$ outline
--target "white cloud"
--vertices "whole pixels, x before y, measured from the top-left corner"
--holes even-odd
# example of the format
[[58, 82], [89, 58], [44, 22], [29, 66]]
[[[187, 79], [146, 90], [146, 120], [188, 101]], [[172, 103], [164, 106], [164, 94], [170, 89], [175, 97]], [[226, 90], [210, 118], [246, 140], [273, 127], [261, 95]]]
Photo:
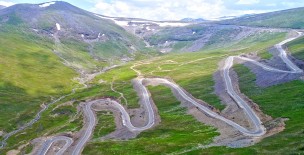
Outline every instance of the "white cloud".
[[[261, 10], [247, 9], [235, 10], [227, 9], [226, 5], [223, 0], [127, 0], [129, 1], [121, 0], [89, 0], [95, 3], [95, 5], [90, 11], [104, 15], [115, 17], [128, 17], [141, 18], [155, 20], [179, 20], [183, 18], [196, 18], [213, 19], [224, 16], [237, 16], [250, 13], [259, 13], [268, 11], [270, 10]], [[234, 6], [241, 5], [259, 4], [261, 0], [236, 0]]]
[[10, 6], [14, 5], [16, 3], [4, 1], [0, 1], [0, 5], [7, 7]]
[[222, 0], [212, 0], [214, 1], [206, 0], [186, 0], [188, 1], [168, 0], [165, 1], [161, 0], [132, 0], [128, 1], [118, 0], [113, 0], [109, 2], [104, 0], [100, 0], [96, 2], [95, 7], [91, 9], [91, 11], [105, 15], [111, 16], [130, 17], [143, 18], [147, 19], [160, 20], [177, 20], [188, 17], [199, 18], [205, 17], [212, 18], [220, 16], [225, 8], [223, 5]]
[[236, 3], [238, 4], [249, 5], [256, 4], [260, 2], [260, 0], [240, 0]]

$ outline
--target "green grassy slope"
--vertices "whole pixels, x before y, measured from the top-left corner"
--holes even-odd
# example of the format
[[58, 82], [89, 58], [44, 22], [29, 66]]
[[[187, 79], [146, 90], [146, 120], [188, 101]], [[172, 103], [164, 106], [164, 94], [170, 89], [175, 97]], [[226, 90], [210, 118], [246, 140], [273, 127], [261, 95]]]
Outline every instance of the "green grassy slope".
[[304, 20], [302, 15], [304, 14], [304, 8], [295, 8], [297, 9], [293, 9], [275, 12], [261, 14], [253, 15], [246, 16], [234, 19], [229, 20], [221, 21], [218, 23], [225, 24], [243, 25], [250, 26], [273, 27], [280, 28], [289, 28], [300, 29], [304, 28]]
[[3, 46], [0, 47], [0, 94], [0, 107], [0, 130], [10, 131], [17, 126], [20, 125], [33, 116], [40, 107], [41, 104], [50, 100], [52, 96], [56, 96], [70, 92], [73, 84], [72, 78], [76, 75], [73, 70], [63, 65], [58, 57], [53, 54], [50, 47], [52, 42], [45, 38], [40, 38], [32, 34], [28, 33], [19, 32], [11, 28], [1, 26], [0, 35], [6, 37], [1, 37], [0, 41]]
[[287, 44], [289, 50], [295, 58], [302, 60], [304, 60], [304, 37], [303, 37], [301, 38], [300, 38], [294, 41]]
[[260, 51], [257, 53], [257, 57], [258, 56], [263, 59], [268, 60], [272, 58], [273, 56], [268, 50], [268, 49]]

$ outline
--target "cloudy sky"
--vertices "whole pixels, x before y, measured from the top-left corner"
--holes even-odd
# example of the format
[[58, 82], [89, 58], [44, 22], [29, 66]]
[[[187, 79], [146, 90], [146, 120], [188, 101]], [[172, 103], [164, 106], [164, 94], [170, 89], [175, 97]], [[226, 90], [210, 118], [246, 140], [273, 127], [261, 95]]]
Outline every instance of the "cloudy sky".
[[[304, 6], [304, 0], [76, 0], [65, 0], [70, 3], [86, 10], [105, 15], [109, 16], [132, 17], [149, 19], [158, 20], [177, 20], [189, 17], [193, 18], [197, 18], [212, 19], [224, 16], [237, 16], [245, 14], [260, 13], [273, 11], [286, 9]], [[40, 3], [48, 1], [46, 0], [0, 0], [0, 5], [9, 6], [18, 3]]]

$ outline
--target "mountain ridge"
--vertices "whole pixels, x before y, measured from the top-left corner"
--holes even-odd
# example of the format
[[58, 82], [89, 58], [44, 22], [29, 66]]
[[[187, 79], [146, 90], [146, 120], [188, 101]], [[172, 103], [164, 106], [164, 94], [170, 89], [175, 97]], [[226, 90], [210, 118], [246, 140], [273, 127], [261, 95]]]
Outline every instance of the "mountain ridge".
[[[17, 4], [7, 8], [0, 10], [0, 23], [4, 24], [12, 28], [19, 29], [24, 29], [24, 31], [31, 31], [37, 35], [41, 35], [49, 38], [55, 41], [54, 50], [56, 54], [64, 60], [66, 64], [74, 68], [80, 72], [84, 71], [89, 72], [100, 69], [106, 65], [111, 65], [136, 59], [137, 55], [143, 55], [147, 54], [149, 50], [140, 50], [145, 48], [144, 42], [139, 38], [117, 25], [112, 21], [98, 17], [93, 13], [89, 12], [65, 2], [59, 1], [51, 2], [36, 4]], [[76, 63], [82, 63], [81, 67]]]
[[299, 29], [304, 28], [304, 18], [301, 17], [304, 13], [304, 7], [297, 7], [299, 8], [294, 8], [290, 9], [277, 11], [273, 12], [258, 14], [249, 15], [243, 16], [237, 18], [225, 20], [217, 22], [217, 23], [222, 24], [233, 24], [247, 26], [271, 27], [280, 28], [290, 28]]
[[192, 22], [197, 23], [209, 21], [202, 18], [195, 18], [197, 19], [193, 18], [184, 18], [179, 21], [188, 22]]

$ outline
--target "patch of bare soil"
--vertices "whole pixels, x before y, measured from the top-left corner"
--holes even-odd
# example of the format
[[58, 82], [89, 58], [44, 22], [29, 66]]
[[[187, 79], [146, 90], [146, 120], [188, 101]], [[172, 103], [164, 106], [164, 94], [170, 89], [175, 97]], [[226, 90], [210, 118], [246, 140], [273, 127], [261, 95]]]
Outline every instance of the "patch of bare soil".
[[20, 146], [16, 149], [18, 150], [11, 150], [6, 153], [6, 155], [19, 155], [23, 153], [21, 152], [23, 148], [24, 148], [28, 145], [26, 144]]
[[11, 150], [7, 152], [6, 155], [17, 155], [21, 152], [18, 150]]
[[[27, 154], [30, 155], [34, 155], [38, 154], [38, 150], [39, 152], [41, 148], [45, 141], [46, 141], [51, 138], [53, 137], [40, 137], [35, 139], [30, 142], [34, 147], [31, 153]], [[53, 143], [50, 148], [46, 154], [49, 155], [53, 155], [57, 153], [61, 148], [63, 148], [66, 143], [63, 141], [57, 141]], [[70, 137], [71, 135], [72, 134], [64, 133], [57, 136], [64, 136]], [[56, 136], [52, 136], [55, 137], [56, 137]]]
[[47, 139], [47, 137], [39, 137], [41, 138], [37, 138], [33, 140], [30, 142], [34, 147], [31, 153], [29, 153], [29, 155], [33, 155], [38, 154], [39, 149], [41, 149], [42, 145]]
[[[256, 76], [256, 83], [258, 86], [263, 88], [288, 82], [298, 79], [302, 76], [304, 75], [304, 74], [300, 74], [282, 73], [267, 71], [256, 65], [249, 62], [245, 62], [238, 59], [238, 63], [242, 63], [250, 69]], [[279, 55], [279, 50], [278, 52], [276, 48], [271, 48], [270, 51], [274, 56], [269, 60], [263, 60], [259, 61], [269, 66], [283, 70], [290, 70], [278, 55]], [[298, 65], [303, 69], [304, 64], [302, 61], [294, 59], [293, 57], [289, 55], [289, 58], [294, 62]], [[255, 53], [250, 54], [252, 55], [247, 55], [245, 56], [255, 60], [260, 60]], [[294, 61], [292, 60], [297, 60], [295, 61]]]
[[50, 149], [48, 150], [47, 155], [55, 155], [59, 150], [60, 152], [60, 149], [64, 147], [65, 143], [64, 141], [60, 141], [53, 143]]

